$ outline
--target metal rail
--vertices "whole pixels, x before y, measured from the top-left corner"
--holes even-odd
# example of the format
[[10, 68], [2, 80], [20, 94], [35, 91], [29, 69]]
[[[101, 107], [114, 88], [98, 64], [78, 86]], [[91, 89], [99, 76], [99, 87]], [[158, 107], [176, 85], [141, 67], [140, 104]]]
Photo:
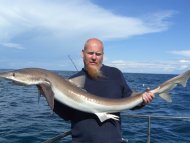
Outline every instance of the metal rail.
[[[190, 121], [190, 116], [163, 116], [149, 115], [145, 115], [131, 114], [123, 115], [122, 113], [122, 116], [125, 116], [131, 118], [142, 118], [140, 119], [144, 118], [148, 120], [147, 123], [148, 121], [147, 127], [148, 125], [147, 134], [147, 143], [150, 143], [151, 129], [151, 120], [154, 119], [160, 119], [164, 120], [165, 119], [169, 120], [171, 119], [176, 120], [189, 119]], [[55, 143], [55, 142], [60, 140], [63, 139], [64, 139], [64, 137], [71, 135], [71, 131], [67, 131], [69, 132], [65, 132], [60, 134], [56, 136], [51, 138], [44, 142], [42, 143]]]
[[164, 119], [170, 120], [171, 119], [176, 120], [189, 119], [190, 121], [190, 116], [163, 116], [149, 115], [139, 115], [135, 114], [137, 115], [133, 114], [134, 115], [130, 114], [131, 115], [127, 114], [129, 115], [123, 115], [121, 116], [126, 116], [130, 118], [146, 118], [148, 120], [148, 124], [147, 127], [148, 125], [147, 134], [147, 143], [150, 143], [151, 129], [151, 119], [159, 119], [166, 120]]
[[67, 131], [67, 132], [62, 133], [56, 136], [49, 139], [42, 143], [55, 143], [55, 142], [60, 140], [67, 136], [71, 135], [71, 131]]

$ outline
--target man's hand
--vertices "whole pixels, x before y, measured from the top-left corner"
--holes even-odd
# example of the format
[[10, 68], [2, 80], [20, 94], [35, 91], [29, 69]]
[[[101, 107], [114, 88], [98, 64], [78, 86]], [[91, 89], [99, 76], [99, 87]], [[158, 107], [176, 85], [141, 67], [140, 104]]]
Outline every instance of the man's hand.
[[149, 88], [148, 89], [147, 87], [146, 92], [143, 93], [143, 104], [150, 104], [148, 103], [152, 102], [153, 98], [154, 98], [154, 94], [151, 92]]

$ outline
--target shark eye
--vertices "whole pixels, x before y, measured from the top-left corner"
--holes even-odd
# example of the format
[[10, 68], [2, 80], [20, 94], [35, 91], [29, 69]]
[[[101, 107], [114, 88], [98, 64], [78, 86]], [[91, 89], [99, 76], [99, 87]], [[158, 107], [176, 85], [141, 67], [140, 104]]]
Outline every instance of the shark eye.
[[15, 77], [15, 73], [13, 73], [13, 77]]

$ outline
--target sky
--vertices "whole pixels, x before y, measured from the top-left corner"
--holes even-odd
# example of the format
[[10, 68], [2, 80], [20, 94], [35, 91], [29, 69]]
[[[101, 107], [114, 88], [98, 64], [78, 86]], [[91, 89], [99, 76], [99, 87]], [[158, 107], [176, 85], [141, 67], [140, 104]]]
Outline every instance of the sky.
[[80, 70], [83, 66], [81, 54], [85, 41], [90, 38], [96, 37], [103, 41], [104, 45], [104, 64], [119, 68], [122, 72], [133, 73], [150, 73], [173, 74], [179, 74], [190, 69], [190, 18], [189, 0], [100, 0], [26, 0], [0, 0], [0, 69], [15, 69], [31, 67], [45, 68], [51, 70]]

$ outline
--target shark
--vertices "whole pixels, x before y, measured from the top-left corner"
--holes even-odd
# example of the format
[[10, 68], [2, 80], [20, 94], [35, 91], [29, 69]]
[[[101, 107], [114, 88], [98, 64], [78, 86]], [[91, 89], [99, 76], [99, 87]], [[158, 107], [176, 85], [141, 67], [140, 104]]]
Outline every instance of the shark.
[[[119, 117], [112, 113], [120, 112], [124, 110], [131, 109], [143, 103], [143, 92], [139, 93], [134, 93], [129, 97], [118, 99], [113, 99], [102, 97], [97, 96], [92, 94], [88, 92], [82, 88], [85, 82], [85, 77], [77, 77], [69, 80], [58, 74], [52, 71], [44, 69], [38, 68], [24, 68], [21, 69], [10, 71], [0, 73], [0, 79], [3, 79], [12, 81], [15, 83], [27, 86], [36, 85], [39, 93], [45, 97], [49, 105], [52, 110], [54, 109], [54, 99], [70, 107], [81, 111], [95, 114], [99, 119], [102, 123], [103, 122], [108, 119], [119, 120]], [[185, 87], [190, 76], [190, 69], [182, 74], [176, 76], [168, 80], [151, 90], [152, 93], [157, 94], [162, 98], [168, 102], [172, 102], [171, 96], [169, 95], [169, 91], [176, 87], [177, 85], [181, 85]]]

